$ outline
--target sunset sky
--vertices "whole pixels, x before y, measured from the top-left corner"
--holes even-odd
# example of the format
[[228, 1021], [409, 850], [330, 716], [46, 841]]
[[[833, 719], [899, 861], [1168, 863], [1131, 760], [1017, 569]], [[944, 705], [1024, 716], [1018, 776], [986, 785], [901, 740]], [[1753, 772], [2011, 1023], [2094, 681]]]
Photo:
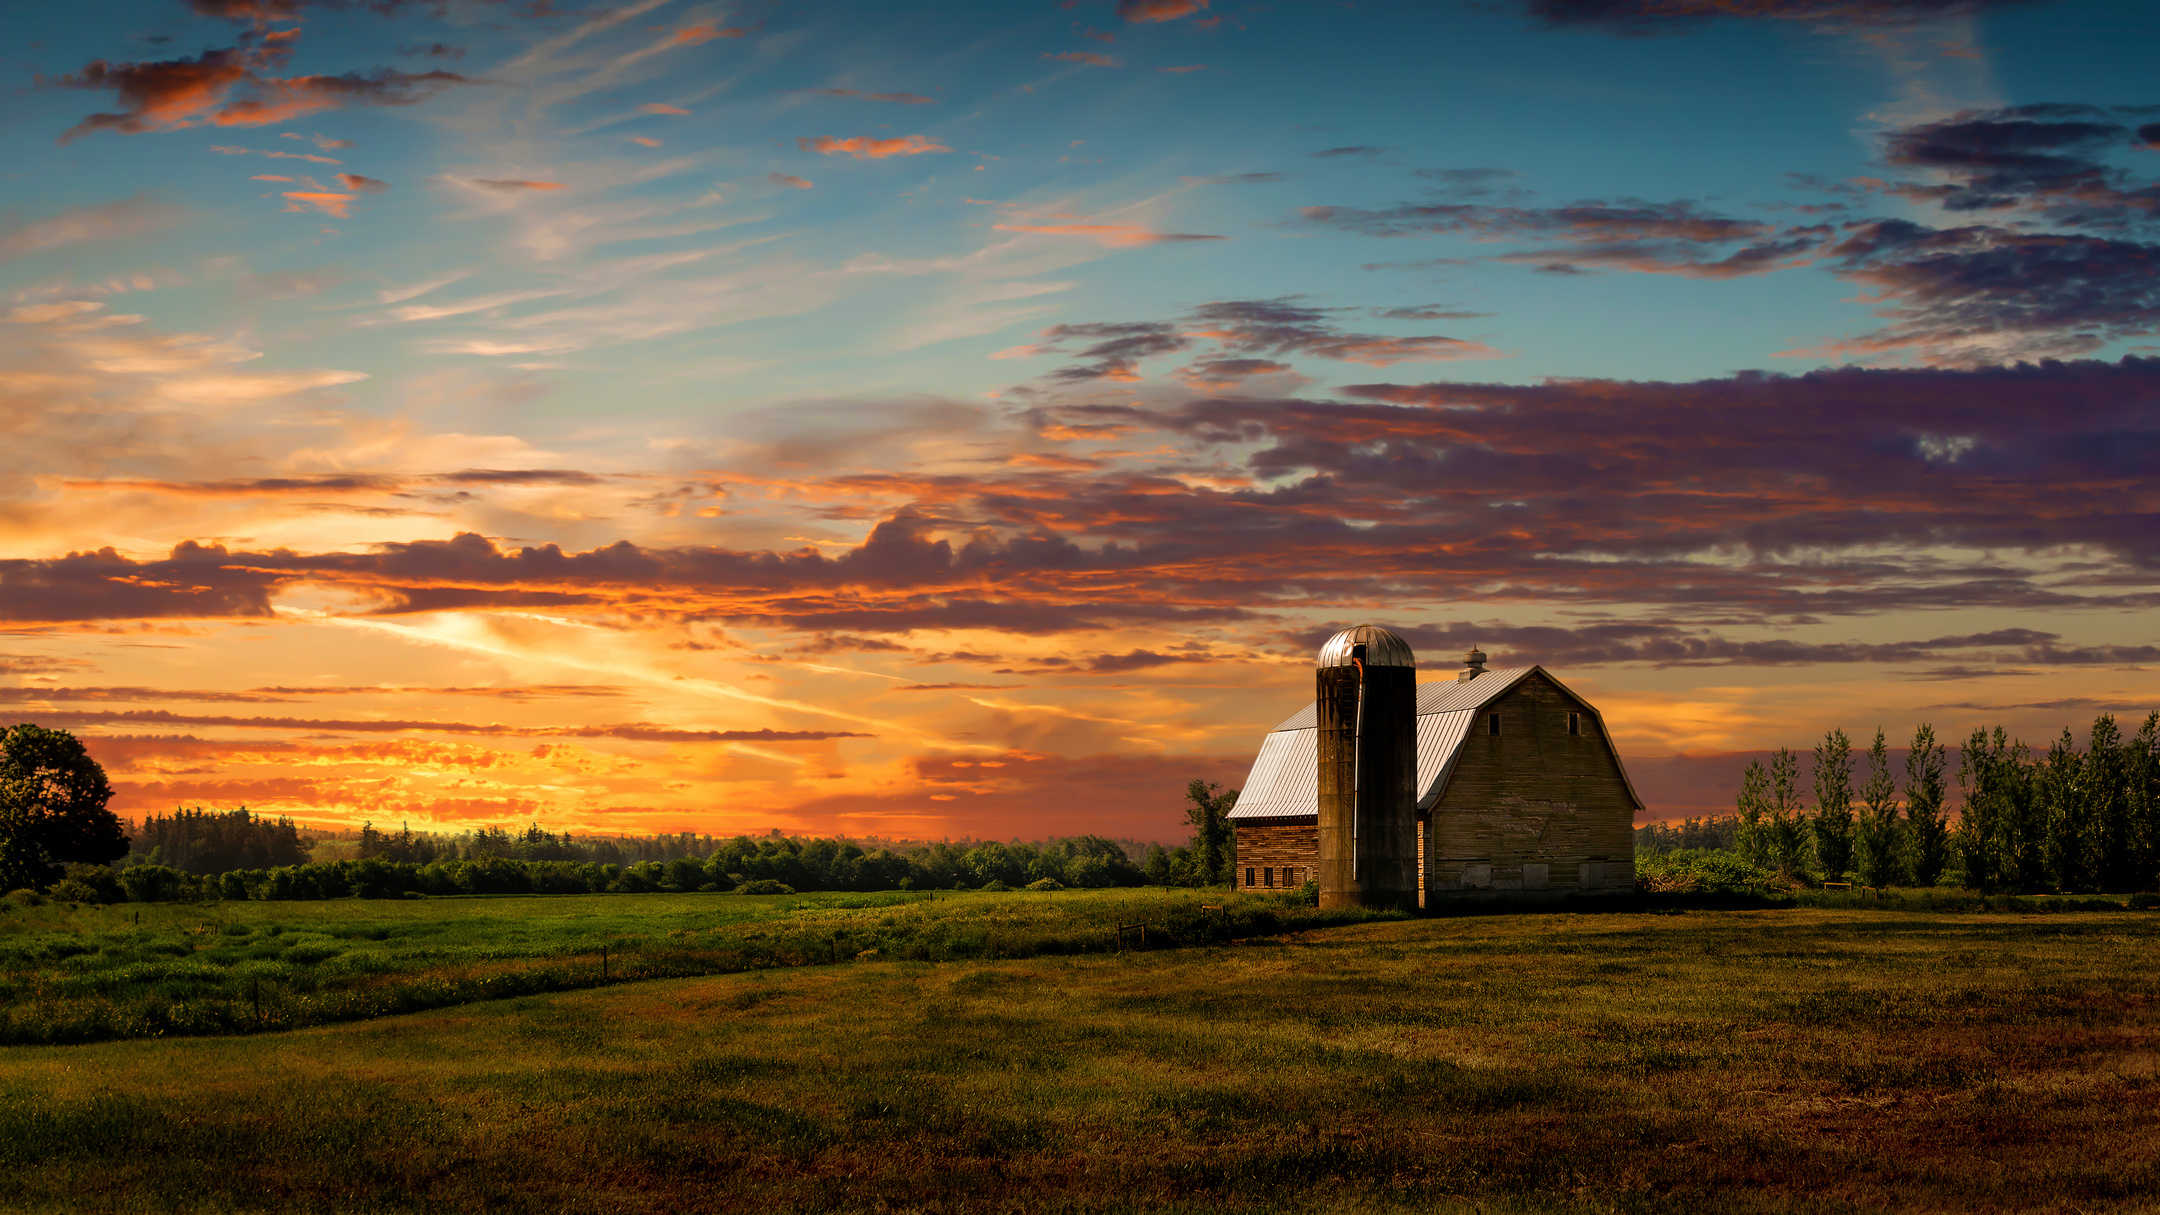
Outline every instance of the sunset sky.
[[95, 0], [0, 7], [9, 100], [0, 110], [0, 494], [0, 687], [8, 718], [74, 730], [110, 770], [122, 815], [242, 804], [314, 823], [934, 836], [1181, 838], [1185, 781], [1240, 782], [1261, 735], [1312, 694], [1311, 653], [1338, 626], [1390, 624], [1444, 680], [1475, 641], [1500, 665], [1541, 662], [1601, 707], [1657, 819], [1728, 803], [1736, 753], [1930, 721], [1949, 737], [1997, 721], [2030, 739], [2160, 704], [2160, 6], [2138, 0], [1495, 0], [1421, 3], [1189, 0], [733, 4], [678, 0]]

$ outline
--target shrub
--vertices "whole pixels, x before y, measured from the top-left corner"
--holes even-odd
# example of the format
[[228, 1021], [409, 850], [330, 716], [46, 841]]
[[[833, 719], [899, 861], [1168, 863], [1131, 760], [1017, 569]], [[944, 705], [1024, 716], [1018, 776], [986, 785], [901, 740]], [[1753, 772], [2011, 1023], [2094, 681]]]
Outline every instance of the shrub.
[[2160, 893], [2148, 893], [2133, 894], [2129, 899], [2127, 905], [2131, 909], [2160, 910]]
[[1774, 875], [1733, 853], [1707, 850], [1688, 850], [1637, 859], [1637, 889], [1654, 893], [1766, 894], [1772, 886]]
[[993, 878], [984, 884], [981, 888], [985, 892], [1005, 892], [1010, 891], [1011, 887], [1001, 880]]
[[792, 895], [797, 892], [793, 887], [773, 879], [760, 879], [747, 882], [736, 888], [735, 893], [745, 895]]
[[1032, 891], [1055, 891], [1065, 889], [1065, 885], [1054, 878], [1045, 877], [1029, 883], [1023, 888]]
[[1316, 880], [1309, 880], [1293, 893], [1292, 898], [1298, 903], [1305, 906], [1317, 907], [1319, 903], [1319, 886]]

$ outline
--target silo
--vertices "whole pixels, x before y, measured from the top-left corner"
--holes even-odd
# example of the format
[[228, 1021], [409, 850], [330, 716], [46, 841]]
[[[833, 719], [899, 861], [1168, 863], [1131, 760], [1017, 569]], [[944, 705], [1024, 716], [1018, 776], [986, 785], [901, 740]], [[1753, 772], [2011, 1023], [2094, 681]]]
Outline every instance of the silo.
[[1386, 628], [1364, 624], [1338, 633], [1321, 648], [1316, 663], [1319, 882], [1321, 907], [1416, 907], [1418, 885], [1416, 838], [1417, 691], [1414, 654], [1406, 642]]

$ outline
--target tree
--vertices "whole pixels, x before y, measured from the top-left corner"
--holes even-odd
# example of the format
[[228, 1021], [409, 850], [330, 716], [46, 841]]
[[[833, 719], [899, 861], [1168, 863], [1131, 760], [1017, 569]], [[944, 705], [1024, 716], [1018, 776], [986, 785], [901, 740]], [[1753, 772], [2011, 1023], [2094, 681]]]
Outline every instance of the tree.
[[1903, 876], [1903, 851], [1898, 818], [1897, 790], [1889, 769], [1885, 733], [1879, 728], [1868, 754], [1869, 777], [1860, 794], [1862, 809], [1858, 832], [1858, 867], [1861, 878], [1868, 885], [1882, 887], [1899, 883]]
[[1227, 816], [1238, 796], [1238, 790], [1223, 790], [1220, 786], [1195, 778], [1188, 786], [1186, 814], [1194, 832], [1190, 846], [1196, 878], [1202, 885], [1215, 885], [1229, 882], [1235, 861], [1232, 828]]
[[2058, 889], [2080, 894], [2094, 889], [2094, 874], [2085, 765], [2067, 727], [2039, 765], [2035, 781], [2035, 796], [2044, 825], [2047, 868]]
[[1938, 743], [1930, 723], [1917, 726], [1906, 764], [1904, 852], [1905, 868], [1916, 886], [1934, 887], [1948, 860], [1948, 842], [1943, 810], [1946, 797], [1944, 748]]
[[1769, 776], [1759, 760], [1750, 762], [1743, 775], [1736, 806], [1736, 817], [1738, 821], [1737, 850], [1749, 863], [1765, 868], [1771, 865], [1772, 838], [1765, 820], [1769, 799]]
[[1841, 728], [1830, 730], [1814, 749], [1816, 808], [1811, 824], [1817, 857], [1824, 881], [1842, 881], [1851, 867], [1853, 848], [1851, 741]]
[[1976, 727], [1960, 756], [1959, 783], [1967, 792], [1955, 841], [1970, 884], [1987, 893], [2006, 885], [2036, 888], [2045, 881], [2044, 833], [2039, 829], [2028, 749], [2021, 742], [2013, 743], [1999, 725], [1992, 732]]
[[2113, 715], [2102, 715], [2093, 722], [2084, 769], [2083, 798], [2090, 824], [2091, 862], [2097, 888], [2112, 892], [2133, 892], [2147, 875], [2138, 864], [2138, 829], [2131, 803], [2129, 756]]
[[1789, 876], [1805, 870], [1807, 822], [1798, 793], [1797, 755], [1782, 746], [1774, 755], [1769, 770], [1770, 801], [1769, 808], [1769, 825], [1772, 858], [1782, 874]]
[[2160, 710], [2150, 714], [2126, 749], [2125, 764], [2125, 782], [2128, 811], [2132, 824], [2132, 883], [2147, 890], [2160, 888]]
[[114, 794], [102, 769], [72, 734], [21, 723], [0, 734], [0, 889], [47, 885], [59, 879], [67, 863], [108, 864], [126, 855], [130, 844], [119, 820], [106, 807]]

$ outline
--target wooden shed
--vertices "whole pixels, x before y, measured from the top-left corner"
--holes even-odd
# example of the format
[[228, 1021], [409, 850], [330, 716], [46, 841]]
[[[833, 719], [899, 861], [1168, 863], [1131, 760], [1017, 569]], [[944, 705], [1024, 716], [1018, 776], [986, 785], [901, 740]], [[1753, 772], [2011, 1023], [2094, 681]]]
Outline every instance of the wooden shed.
[[[1597, 709], [1540, 666], [1486, 669], [1483, 655], [1473, 651], [1457, 680], [1418, 685], [1416, 839], [1420, 905], [1456, 898], [1522, 897], [1630, 889], [1633, 884], [1633, 817], [1642, 806]], [[1318, 719], [1309, 703], [1267, 735], [1230, 817], [1234, 828], [1239, 888], [1294, 888], [1316, 877], [1318, 861]]]

